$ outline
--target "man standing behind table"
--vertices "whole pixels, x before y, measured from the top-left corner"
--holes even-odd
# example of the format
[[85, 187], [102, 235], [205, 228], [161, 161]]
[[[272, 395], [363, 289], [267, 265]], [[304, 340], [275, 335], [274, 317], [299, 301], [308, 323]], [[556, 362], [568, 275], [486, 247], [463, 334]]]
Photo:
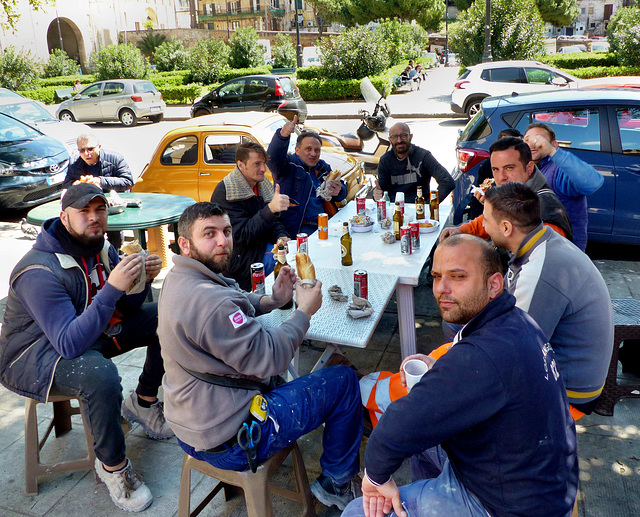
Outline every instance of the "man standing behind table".
[[515, 296], [517, 305], [533, 318], [548, 338], [554, 350], [567, 392], [569, 403], [582, 413], [591, 413], [603, 388], [610, 362], [613, 344], [613, 314], [608, 289], [601, 275], [590, 259], [575, 246], [542, 224], [540, 217], [540, 201], [532, 190], [520, 183], [509, 183], [487, 190], [484, 206], [484, 227], [495, 245], [509, 250], [512, 256], [506, 276], [506, 289]]
[[586, 248], [587, 240], [588, 213], [586, 196], [598, 190], [604, 184], [604, 178], [593, 167], [559, 146], [552, 128], [543, 123], [533, 123], [528, 126], [523, 139], [531, 149], [533, 161], [546, 179], [548, 184], [565, 207], [573, 228], [573, 243], [584, 252]]
[[229, 265], [224, 275], [236, 280], [241, 288], [251, 292], [251, 283], [250, 264], [263, 261], [266, 276], [273, 271], [275, 264], [274, 256], [271, 252], [272, 246], [280, 238], [287, 243], [289, 237], [278, 215], [289, 208], [289, 197], [280, 193], [279, 185], [274, 188], [270, 181], [265, 181], [267, 155], [261, 144], [249, 142], [238, 146], [236, 153], [236, 168], [217, 185], [211, 197], [211, 202], [220, 204], [227, 211], [232, 226], [235, 245]]
[[[575, 427], [569, 411], [565, 392], [552, 349], [541, 331], [526, 313], [516, 307], [514, 297], [504, 291], [499, 256], [489, 243], [473, 236], [456, 235], [440, 243], [435, 252], [433, 270], [433, 291], [443, 319], [465, 325], [450, 350], [436, 362], [423, 355], [408, 356], [433, 365], [407, 395], [391, 404], [370, 437], [365, 454], [365, 474], [362, 485], [363, 499], [351, 502], [342, 517], [363, 515], [381, 517], [392, 509], [401, 517], [450, 516], [570, 516], [577, 492], [578, 474]], [[424, 451], [440, 473], [436, 478], [422, 480], [398, 489], [391, 477], [405, 459]]]
[[[320, 459], [322, 474], [311, 484], [311, 492], [326, 506], [336, 505], [342, 510], [355, 496], [351, 480], [359, 472], [359, 450], [362, 433], [362, 414], [358, 381], [355, 371], [345, 366], [329, 367], [266, 391], [270, 378], [286, 371], [309, 327], [309, 320], [322, 304], [321, 281], [308, 290], [297, 284], [296, 289], [297, 308], [280, 327], [264, 328], [255, 316], [281, 307], [291, 299], [296, 279], [295, 272], [286, 266], [281, 269], [270, 296], [242, 292], [234, 281], [222, 275], [232, 254], [233, 240], [229, 218], [221, 206], [211, 203], [197, 203], [186, 209], [178, 223], [180, 255], [173, 258], [174, 266], [165, 279], [159, 301], [159, 334], [166, 371], [163, 381], [167, 419], [176, 433], [182, 448], [191, 456], [222, 469], [244, 471], [250, 466], [248, 456], [238, 443], [237, 436], [240, 428], [259, 426], [261, 433], [255, 452], [255, 466], [324, 423], [323, 453]], [[252, 402], [262, 391], [267, 414], [249, 413]]]
[[[64, 190], [68, 188], [73, 184], [80, 182], [83, 176], [83, 181], [97, 186], [107, 193], [111, 190], [118, 192], [124, 192], [130, 190], [134, 183], [132, 174], [127, 163], [120, 154], [102, 149], [98, 138], [95, 134], [83, 133], [78, 136], [77, 141], [79, 156], [70, 162], [63, 185]], [[118, 231], [108, 231], [107, 237], [117, 250], [122, 246], [122, 233]]]
[[[170, 438], [173, 434], [163, 416], [162, 403], [158, 401], [157, 395], [164, 371], [157, 334], [157, 307], [155, 303], [144, 304], [151, 282], [161, 270], [162, 262], [159, 256], [133, 254], [120, 259], [116, 251], [104, 238], [107, 221], [106, 199], [101, 189], [93, 184], [82, 183], [70, 187], [63, 198], [60, 217], [45, 221], [33, 247], [21, 260], [12, 272], [0, 342], [0, 378], [4, 386], [19, 394], [45, 403], [53, 395], [82, 396], [84, 415], [93, 434], [96, 459], [95, 471], [105, 483], [116, 506], [127, 511], [141, 511], [152, 503], [151, 493], [125, 456], [125, 439], [121, 424], [121, 410], [127, 420], [140, 423], [148, 435], [156, 439]], [[111, 358], [138, 347], [147, 346], [146, 358], [137, 388], [124, 403], [118, 370]], [[142, 267], [146, 272], [146, 285], [139, 294], [126, 294], [140, 275]]]
[[382, 199], [384, 192], [388, 192], [392, 203], [397, 192], [403, 192], [405, 196], [405, 202], [413, 202], [417, 194], [417, 187], [421, 186], [426, 199], [430, 190], [430, 181], [432, 177], [438, 182], [439, 201], [443, 201], [455, 186], [454, 181], [446, 170], [429, 151], [411, 143], [413, 136], [408, 125], [404, 123], [396, 123], [389, 129], [389, 139], [392, 148], [387, 151], [380, 159], [378, 170], [378, 176], [373, 193], [374, 200]]
[[[326, 212], [331, 216], [337, 212], [336, 202], [344, 200], [348, 193], [347, 185], [340, 179], [326, 180], [331, 171], [331, 166], [321, 158], [322, 139], [314, 132], [303, 132], [298, 136], [294, 154], [287, 154], [291, 135], [294, 133], [297, 122], [297, 114], [292, 121], [288, 121], [281, 129], [276, 131], [268, 148], [269, 161], [267, 163], [276, 184], [280, 186], [280, 192], [290, 198], [294, 205], [280, 215], [288, 233], [292, 238], [302, 232], [310, 234], [317, 230], [318, 214]], [[327, 180], [327, 192], [331, 197], [331, 201], [326, 201], [315, 192], [321, 185]]]

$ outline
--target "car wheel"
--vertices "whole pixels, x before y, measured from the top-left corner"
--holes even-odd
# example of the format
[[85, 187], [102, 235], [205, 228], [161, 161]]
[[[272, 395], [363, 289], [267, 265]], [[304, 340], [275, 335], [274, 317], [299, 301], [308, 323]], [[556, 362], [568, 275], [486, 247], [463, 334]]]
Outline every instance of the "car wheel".
[[149, 117], [152, 122], [153, 123], [157, 123], [164, 119], [164, 114], [159, 114], [161, 115], [157, 115], [151, 116]]
[[135, 126], [137, 123], [137, 118], [135, 114], [132, 110], [128, 109], [124, 109], [119, 113], [119, 118], [121, 122], [124, 126], [131, 127]]
[[211, 114], [208, 110], [202, 108], [197, 110], [196, 110], [194, 114], [194, 117], [205, 116]]
[[477, 112], [480, 111], [483, 98], [475, 98], [470, 101], [467, 107], [466, 112], [467, 115], [469, 119], [476, 115]]
[[75, 119], [73, 115], [70, 111], [65, 110], [65, 111], [60, 112], [59, 117], [58, 115], [59, 120], [67, 122], [75, 122]]

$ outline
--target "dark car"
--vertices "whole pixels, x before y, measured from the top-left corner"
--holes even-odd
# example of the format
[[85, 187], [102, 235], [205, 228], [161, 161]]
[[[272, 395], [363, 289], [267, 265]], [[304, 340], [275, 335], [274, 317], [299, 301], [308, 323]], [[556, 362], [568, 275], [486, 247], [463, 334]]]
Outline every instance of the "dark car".
[[588, 236], [589, 240], [635, 244], [640, 244], [640, 134], [640, 99], [636, 92], [620, 89], [578, 89], [487, 98], [482, 102], [481, 109], [461, 132], [456, 145], [457, 161], [453, 174], [456, 185], [453, 196], [454, 224], [461, 223], [472, 197], [472, 186], [477, 185], [479, 164], [490, 155], [488, 150], [500, 131], [507, 128], [516, 128], [523, 134], [530, 122], [542, 122], [552, 127], [559, 145], [591, 165], [604, 176], [604, 185], [588, 197]]
[[26, 208], [59, 198], [69, 161], [69, 155], [62, 142], [46, 135], [24, 123], [4, 114], [0, 113], [0, 210]]
[[196, 117], [221, 112], [264, 111], [278, 111], [286, 116], [286, 113], [297, 114], [300, 123], [305, 121], [307, 114], [307, 107], [295, 82], [289, 76], [267, 75], [254, 75], [241, 77], [228, 81], [195, 101], [191, 109], [191, 116]]

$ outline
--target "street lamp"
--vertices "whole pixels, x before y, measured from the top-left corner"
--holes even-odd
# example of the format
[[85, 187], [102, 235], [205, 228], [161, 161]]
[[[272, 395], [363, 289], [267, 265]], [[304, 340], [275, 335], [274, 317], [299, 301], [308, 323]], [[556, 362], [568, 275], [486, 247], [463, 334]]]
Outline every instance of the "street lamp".
[[227, 37], [227, 41], [228, 43], [230, 38], [229, 19], [229, 3], [227, 0], [226, 5], [226, 13]]
[[302, 49], [300, 40], [299, 19], [298, 8], [298, 4], [299, 0], [294, 0], [295, 4], [295, 18], [296, 34], [297, 44], [296, 48], [297, 66], [298, 68], [302, 67]]
[[449, 56], [448, 47], [448, 6], [449, 0], [445, 0], [445, 66], [448, 66], [448, 54]]
[[482, 62], [492, 62], [491, 49], [491, 45], [490, 41], [491, 35], [490, 25], [491, 21], [491, 4], [490, 0], [486, 0], [486, 6], [485, 29], [485, 35], [484, 52]]

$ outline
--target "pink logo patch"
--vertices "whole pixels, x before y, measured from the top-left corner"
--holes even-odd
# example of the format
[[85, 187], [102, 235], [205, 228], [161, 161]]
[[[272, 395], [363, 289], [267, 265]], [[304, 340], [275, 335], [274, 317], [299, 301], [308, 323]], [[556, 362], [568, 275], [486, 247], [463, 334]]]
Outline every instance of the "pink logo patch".
[[241, 310], [236, 311], [236, 312], [229, 316], [229, 318], [234, 328], [236, 329], [245, 324], [247, 320], [245, 315], [244, 314]]

